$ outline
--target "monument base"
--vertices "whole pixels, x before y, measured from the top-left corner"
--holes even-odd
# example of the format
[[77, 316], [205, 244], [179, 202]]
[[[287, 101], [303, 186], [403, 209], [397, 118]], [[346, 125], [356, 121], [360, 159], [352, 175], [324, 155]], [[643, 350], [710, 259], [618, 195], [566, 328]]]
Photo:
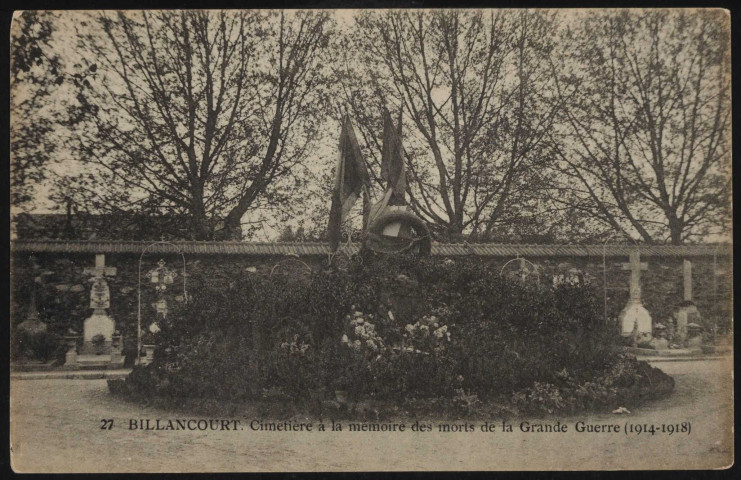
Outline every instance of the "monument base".
[[79, 355], [77, 359], [77, 369], [93, 369], [97, 370], [112, 369], [119, 369], [123, 368], [124, 360], [120, 355], [116, 356], [111, 354], [105, 355]]
[[621, 311], [618, 318], [621, 326], [621, 336], [628, 337], [632, 335], [636, 326], [639, 335], [644, 334], [652, 335], [652, 320], [650, 314], [640, 302], [629, 301], [625, 308]]
[[675, 342], [680, 344], [685, 342], [688, 337], [687, 325], [691, 323], [699, 323], [700, 315], [696, 306], [690, 302], [684, 302], [687, 304], [680, 306], [675, 315], [676, 326], [675, 337]]

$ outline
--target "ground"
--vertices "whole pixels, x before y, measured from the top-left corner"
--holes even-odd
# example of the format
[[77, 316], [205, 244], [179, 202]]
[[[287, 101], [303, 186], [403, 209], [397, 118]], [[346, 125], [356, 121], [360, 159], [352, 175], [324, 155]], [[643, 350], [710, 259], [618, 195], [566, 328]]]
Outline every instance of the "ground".
[[[182, 413], [143, 407], [109, 395], [105, 380], [11, 380], [11, 422], [12, 466], [18, 472], [147, 472], [401, 470], [622, 469], [665, 469], [722, 468], [733, 463], [733, 441], [732, 360], [723, 360], [658, 362], [654, 364], [676, 378], [676, 390], [670, 397], [648, 403], [627, 415], [605, 414], [530, 421], [539, 423], [560, 421], [570, 426], [567, 433], [522, 433], [518, 428], [520, 422], [527, 419], [513, 419], [514, 433], [472, 433], [384, 433], [340, 432], [308, 433], [252, 432], [247, 425], [252, 419], [244, 418], [245, 430], [236, 432], [132, 431], [127, 429], [129, 419], [183, 418]], [[634, 435], [574, 432], [574, 424], [579, 420], [591, 423], [673, 424], [690, 421], [691, 434]], [[102, 419], [113, 419], [113, 429], [101, 431]]]

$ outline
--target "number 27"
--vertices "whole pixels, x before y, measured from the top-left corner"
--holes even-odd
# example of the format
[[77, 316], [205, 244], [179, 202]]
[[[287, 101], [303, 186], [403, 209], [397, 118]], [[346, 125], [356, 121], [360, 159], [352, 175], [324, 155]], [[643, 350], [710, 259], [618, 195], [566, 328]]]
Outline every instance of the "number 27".
[[103, 430], [111, 430], [113, 426], [113, 419], [102, 419], [101, 421], [101, 425], [100, 429]]

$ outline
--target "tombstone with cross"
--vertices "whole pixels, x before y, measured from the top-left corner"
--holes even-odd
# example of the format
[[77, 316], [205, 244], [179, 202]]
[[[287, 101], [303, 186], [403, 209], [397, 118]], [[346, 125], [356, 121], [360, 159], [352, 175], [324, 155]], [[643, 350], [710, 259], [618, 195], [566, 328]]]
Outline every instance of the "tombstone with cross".
[[123, 346], [121, 337], [116, 331], [115, 322], [107, 312], [110, 307], [110, 290], [106, 278], [115, 276], [117, 272], [115, 267], [105, 266], [105, 254], [96, 254], [95, 267], [86, 267], [82, 272], [91, 276], [90, 307], [93, 311], [92, 315], [84, 321], [83, 343], [79, 359], [76, 355], [74, 337], [70, 337], [70, 350], [67, 355], [65, 366], [72, 368], [78, 364], [106, 368], [120, 368], [124, 362], [121, 356]]
[[[148, 272], [146, 276], [155, 287], [158, 297], [157, 301], [152, 304], [159, 318], [166, 319], [168, 312], [168, 308], [165, 296], [168, 285], [172, 285], [178, 273], [168, 267], [164, 259], [160, 259], [156, 267]], [[150, 325], [149, 330], [152, 333], [159, 331], [159, 326], [156, 321]]]
[[648, 264], [640, 261], [640, 254], [637, 249], [630, 254], [630, 261], [626, 264], [622, 264], [622, 269], [631, 271], [630, 282], [630, 296], [627, 304], [619, 315], [622, 336], [628, 337], [636, 333], [640, 336], [651, 336], [652, 332], [652, 320], [649, 313], [642, 304], [641, 297], [641, 271], [648, 270]]
[[111, 342], [115, 329], [115, 323], [106, 311], [110, 306], [110, 291], [105, 277], [116, 276], [116, 267], [105, 266], [105, 255], [97, 253], [94, 267], [88, 267], [84, 269], [84, 273], [91, 276], [90, 306], [93, 310], [93, 315], [84, 321], [84, 342], [91, 342], [94, 337], [101, 335], [105, 338], [106, 342]]
[[700, 314], [696, 306], [693, 301], [692, 282], [692, 264], [690, 260], [685, 259], [683, 262], [683, 299], [674, 315], [676, 325], [676, 329], [673, 341], [681, 345], [687, 340], [688, 334], [688, 325], [693, 323], [700, 324]]

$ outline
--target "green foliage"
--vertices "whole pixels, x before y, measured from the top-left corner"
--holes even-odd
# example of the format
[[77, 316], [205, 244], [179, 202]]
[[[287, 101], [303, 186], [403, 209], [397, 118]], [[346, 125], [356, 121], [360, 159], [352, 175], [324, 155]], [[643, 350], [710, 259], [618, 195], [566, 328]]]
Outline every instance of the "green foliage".
[[[598, 298], [586, 286], [529, 287], [501, 279], [498, 270], [472, 261], [416, 260], [402, 257], [391, 260], [375, 260], [347, 271], [314, 271], [309, 278], [246, 274], [236, 279], [211, 280], [194, 278], [196, 296], [190, 304], [178, 308], [155, 337], [159, 346], [152, 365], [134, 370], [127, 381], [130, 390], [143, 394], [240, 399], [275, 392], [301, 402], [313, 396], [332, 397], [335, 390], [345, 391], [350, 398], [400, 402], [416, 399], [445, 399], [462, 411], [475, 411], [482, 402], [505, 398], [520, 409], [544, 412], [611, 406], [640, 385], [643, 375], [634, 359], [616, 353], [615, 335], [604, 328]], [[400, 314], [403, 302], [415, 304], [404, 315]]]

